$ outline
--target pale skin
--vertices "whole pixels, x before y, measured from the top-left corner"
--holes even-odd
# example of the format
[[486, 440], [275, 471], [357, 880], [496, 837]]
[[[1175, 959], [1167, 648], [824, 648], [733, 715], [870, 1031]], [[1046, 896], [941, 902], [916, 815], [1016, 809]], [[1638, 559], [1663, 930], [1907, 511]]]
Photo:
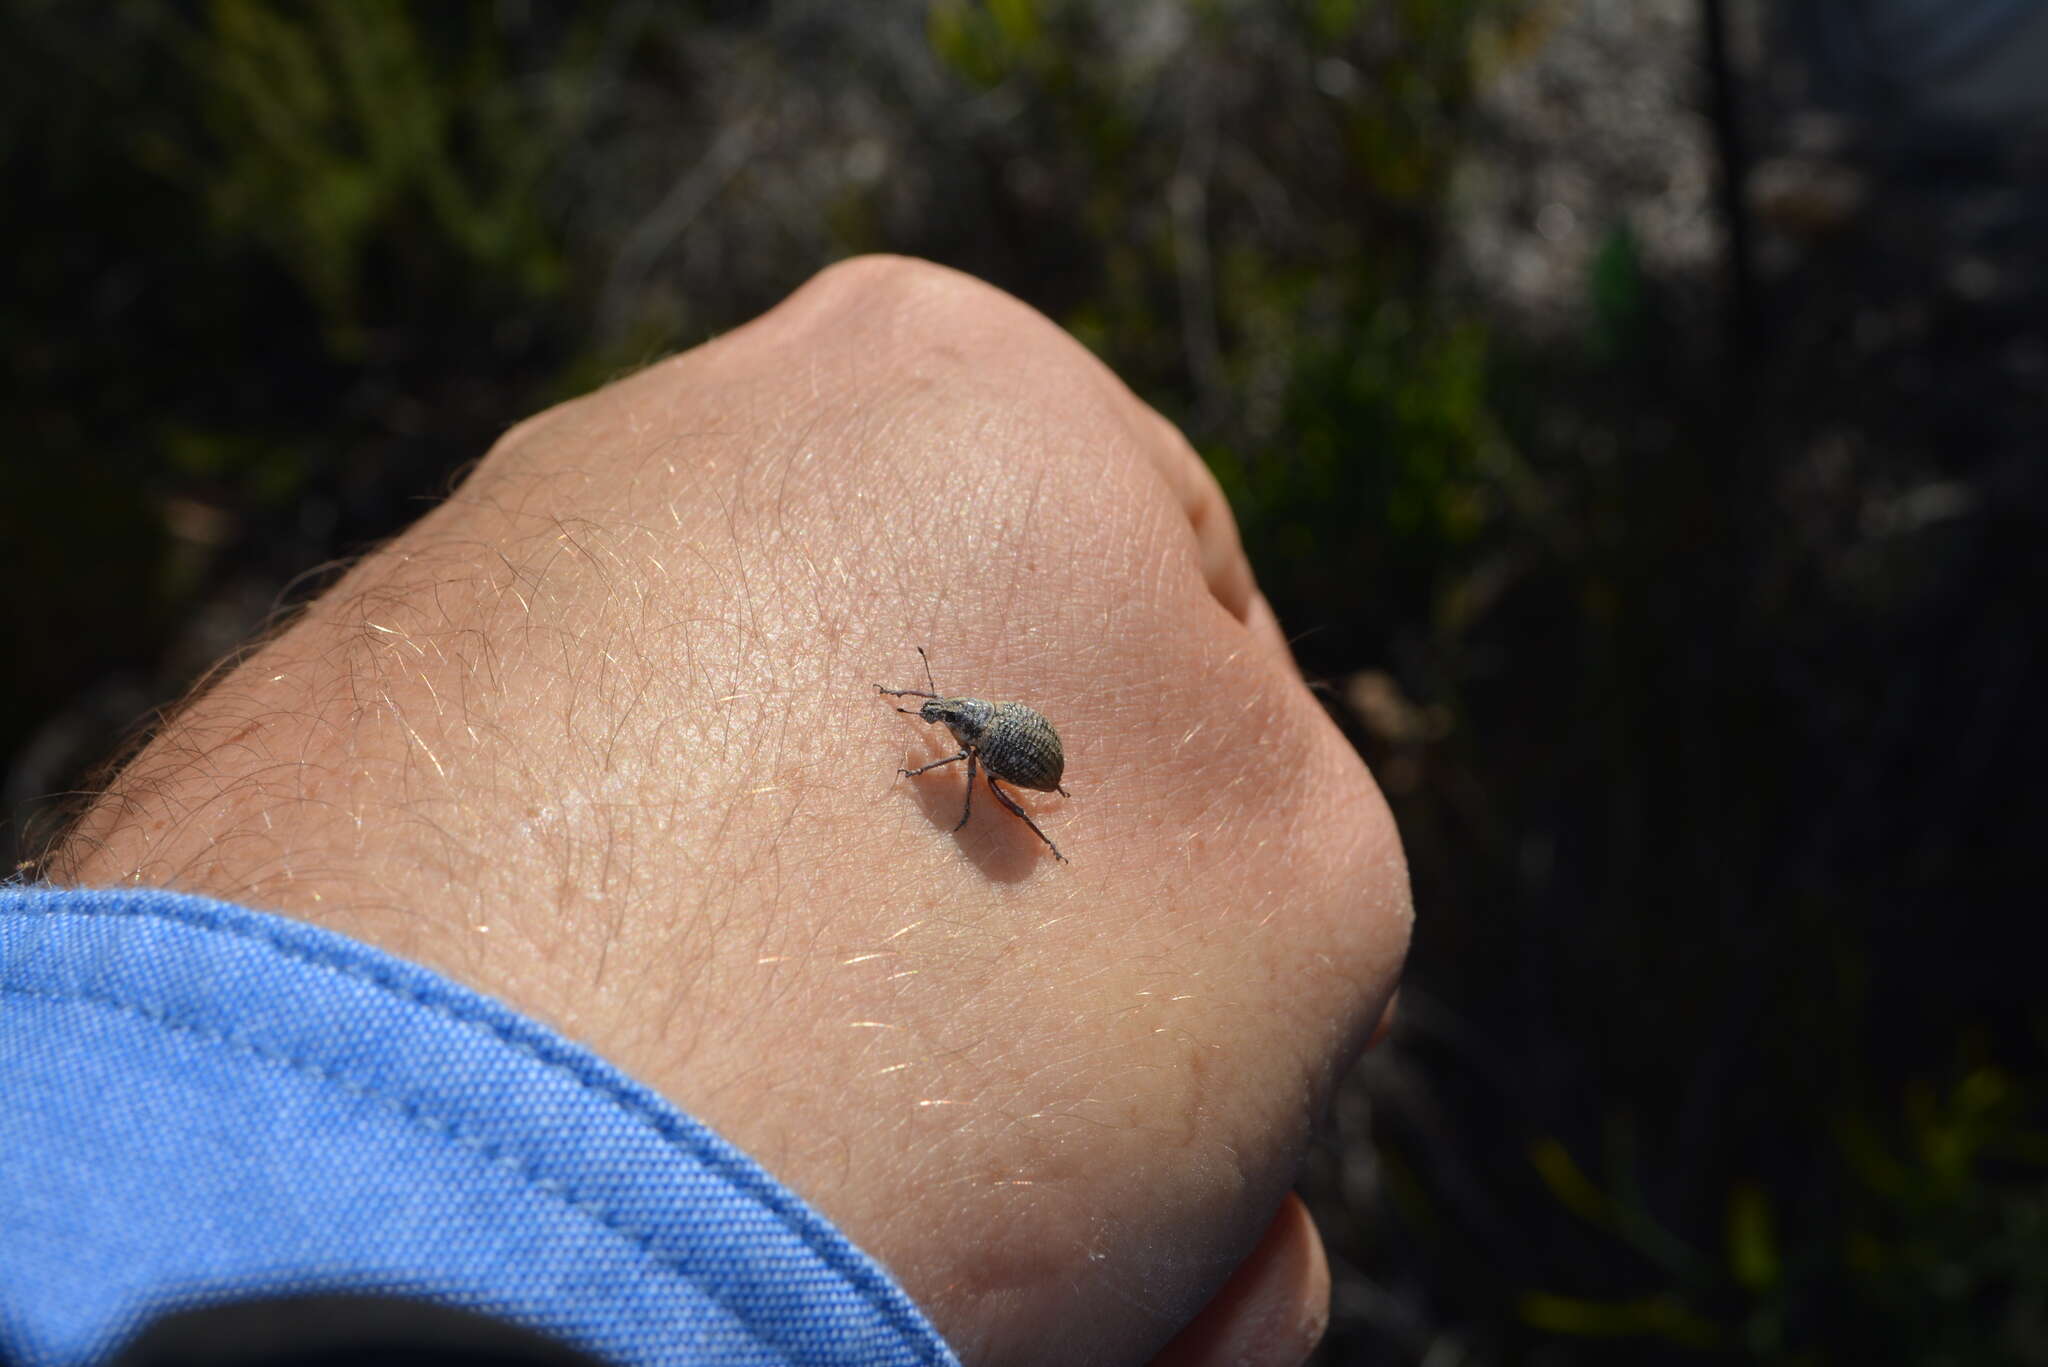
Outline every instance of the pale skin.
[[[1408, 882], [1395, 827], [1369, 774], [1309, 693], [1252, 578], [1220, 492], [1181, 437], [1053, 324], [995, 289], [925, 264], [875, 257], [832, 267], [753, 324], [514, 427], [452, 495], [200, 692], [117, 776], [46, 869], [53, 881], [175, 886], [305, 918], [433, 966], [578, 1037], [741, 1145], [891, 1268], [968, 1363], [1298, 1363], [1322, 1332], [1329, 1280], [1312, 1223], [1287, 1190], [1326, 1096], [1388, 1010], [1410, 930]], [[874, 681], [912, 677], [926, 643], [951, 687], [1038, 707], [1060, 728], [1072, 797], [1017, 795], [1073, 863], [1061, 866], [1023, 823], [990, 805], [957, 833], [959, 768], [900, 778], [952, 748], [875, 696]]]

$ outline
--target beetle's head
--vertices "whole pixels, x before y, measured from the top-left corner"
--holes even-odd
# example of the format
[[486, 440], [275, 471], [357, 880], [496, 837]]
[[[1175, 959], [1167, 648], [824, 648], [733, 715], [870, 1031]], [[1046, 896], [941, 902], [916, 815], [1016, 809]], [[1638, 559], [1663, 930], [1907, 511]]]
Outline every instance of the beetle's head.
[[939, 698], [925, 702], [918, 711], [921, 718], [929, 723], [945, 725], [963, 745], [974, 745], [981, 741], [989, 724], [992, 708], [987, 702], [972, 698]]

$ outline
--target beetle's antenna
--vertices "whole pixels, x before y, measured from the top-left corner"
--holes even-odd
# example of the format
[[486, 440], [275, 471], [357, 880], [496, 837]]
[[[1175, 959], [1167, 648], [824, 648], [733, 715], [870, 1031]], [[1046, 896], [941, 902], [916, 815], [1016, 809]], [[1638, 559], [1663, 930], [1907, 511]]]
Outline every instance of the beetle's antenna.
[[931, 688], [934, 696], [937, 694], [935, 682], [933, 682], [928, 655], [922, 645], [916, 647], [924, 663], [927, 674], [928, 684]]

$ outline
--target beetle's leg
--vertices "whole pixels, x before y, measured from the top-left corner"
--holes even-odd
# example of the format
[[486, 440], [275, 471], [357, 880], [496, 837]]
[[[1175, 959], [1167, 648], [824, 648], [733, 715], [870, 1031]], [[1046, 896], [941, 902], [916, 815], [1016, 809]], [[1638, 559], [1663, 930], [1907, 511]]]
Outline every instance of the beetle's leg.
[[956, 833], [967, 824], [971, 811], [972, 796], [977, 768], [978, 756], [972, 749], [966, 751], [968, 762], [968, 774], [966, 788], [966, 800], [960, 820], [953, 829]]
[[927, 692], [916, 690], [891, 690], [879, 684], [875, 684], [879, 694], [898, 697], [909, 696], [930, 699], [937, 699], [940, 695], [933, 692]]
[[998, 786], [994, 776], [990, 775], [988, 779], [989, 786], [999, 801], [1029, 826], [1048, 847], [1057, 861], [1063, 863], [1069, 862], [1058, 850], [1056, 846], [1018, 804]]
[[967, 750], [960, 753], [925, 765], [915, 770], [905, 769], [899, 770], [900, 776], [915, 777], [929, 770], [969, 757]]

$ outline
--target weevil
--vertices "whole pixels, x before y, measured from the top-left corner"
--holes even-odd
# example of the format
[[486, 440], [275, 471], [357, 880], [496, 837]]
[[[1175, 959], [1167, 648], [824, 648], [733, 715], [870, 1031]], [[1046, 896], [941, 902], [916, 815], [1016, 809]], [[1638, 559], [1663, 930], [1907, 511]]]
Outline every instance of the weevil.
[[1070, 796], [1061, 784], [1065, 764], [1062, 743], [1051, 723], [1039, 712], [1021, 703], [941, 695], [936, 688], [925, 649], [917, 649], [924, 662], [930, 691], [890, 689], [876, 683], [878, 694], [926, 699], [916, 711], [898, 706], [896, 710], [934, 724], [945, 724], [962, 748], [959, 753], [913, 769], [898, 770], [908, 778], [965, 759], [968, 765], [966, 799], [956, 832], [965, 826], [970, 816], [977, 767], [984, 772], [993, 795], [1013, 814], [1024, 821], [1062, 863], [1069, 862], [1033, 820], [997, 782]]

